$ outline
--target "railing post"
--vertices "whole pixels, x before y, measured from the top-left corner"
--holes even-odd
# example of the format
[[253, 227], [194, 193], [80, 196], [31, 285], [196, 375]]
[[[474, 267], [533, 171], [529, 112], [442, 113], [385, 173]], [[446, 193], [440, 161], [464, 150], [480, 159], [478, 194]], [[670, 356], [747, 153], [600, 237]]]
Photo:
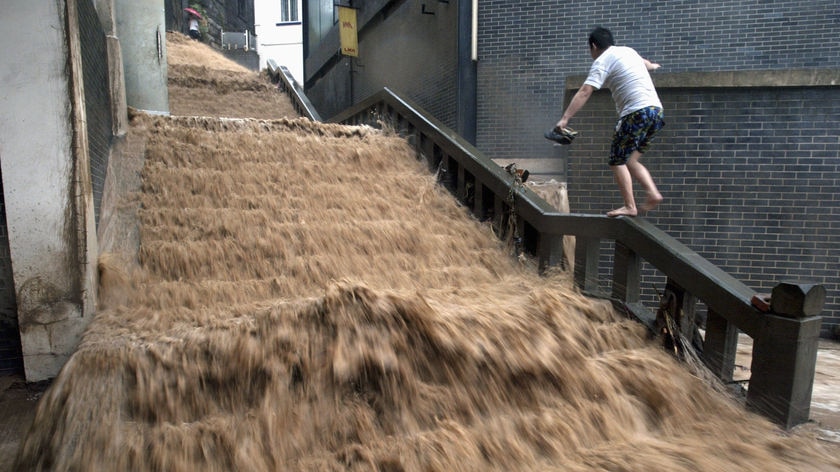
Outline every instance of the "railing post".
[[493, 219], [494, 223], [498, 225], [498, 235], [499, 239], [504, 240], [507, 234], [509, 213], [507, 206], [502, 198], [496, 197], [494, 200]]
[[703, 345], [703, 356], [705, 363], [712, 373], [725, 382], [732, 382], [737, 348], [739, 331], [735, 325], [710, 308], [707, 313], [706, 328], [706, 333]]
[[688, 292], [676, 282], [669, 277], [666, 282], [666, 291], [670, 291], [676, 296], [677, 310], [673, 315], [678, 326], [682, 337], [694, 345], [695, 339], [695, 333], [697, 332], [696, 321], [696, 313], [697, 297]]
[[786, 428], [808, 421], [815, 370], [821, 321], [821, 313], [825, 297], [824, 287], [817, 285], [793, 284], [783, 283], [775, 287], [771, 295], [771, 313], [764, 316], [762, 328], [754, 340], [751, 374], [747, 396], [747, 406], [763, 414]]
[[450, 158], [451, 157], [441, 151], [440, 156], [441, 156], [440, 165], [440, 181], [444, 186], [448, 190], [457, 196], [458, 184], [458, 167], [456, 162]]
[[418, 148], [420, 155], [420, 157], [424, 159], [427, 165], [428, 170], [433, 173], [436, 171], [434, 160], [434, 143], [428, 136], [421, 132], [418, 132]]
[[586, 293], [596, 293], [598, 290], [598, 266], [600, 254], [600, 246], [601, 240], [596, 238], [588, 238], [576, 236], [574, 273], [575, 283], [580, 290]]
[[549, 268], [553, 266], [561, 266], [565, 263], [564, 258], [563, 235], [539, 234], [537, 253], [538, 253], [538, 270], [541, 275]]
[[474, 190], [473, 188], [474, 196], [473, 213], [479, 221], [483, 221], [486, 215], [486, 211], [484, 199], [484, 184], [480, 181], [477, 178], [474, 183]]
[[616, 240], [615, 245], [612, 286], [611, 295], [613, 299], [629, 304], [638, 302], [640, 298], [641, 258], [626, 245]]
[[467, 194], [466, 187], [466, 179], [464, 167], [458, 162], [457, 179], [456, 196], [458, 200], [462, 203], [466, 201]]
[[525, 221], [521, 214], [517, 210], [511, 217], [515, 218], [516, 223], [515, 230], [514, 234], [510, 235], [513, 237], [514, 246], [517, 252], [516, 255], [523, 251], [525, 246]]

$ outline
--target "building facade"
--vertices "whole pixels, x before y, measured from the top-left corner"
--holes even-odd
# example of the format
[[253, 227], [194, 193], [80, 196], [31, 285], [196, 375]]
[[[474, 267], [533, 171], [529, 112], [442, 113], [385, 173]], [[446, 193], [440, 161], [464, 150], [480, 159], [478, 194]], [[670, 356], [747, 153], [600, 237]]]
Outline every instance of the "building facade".
[[[305, 1], [305, 86], [311, 101], [326, 118], [384, 86], [404, 95], [467, 138], [474, 122], [474, 145], [493, 159], [553, 158], [558, 155], [541, 135], [556, 122], [592, 63], [586, 43], [589, 30], [600, 25], [612, 30], [619, 45], [627, 45], [664, 67], [652, 74], [666, 109], [667, 125], [645, 159], [667, 201], [647, 219], [762, 294], [781, 281], [791, 280], [824, 284], [827, 291], [822, 336], [836, 336], [840, 327], [840, 276], [831, 264], [839, 258], [840, 196], [840, 44], [837, 0], [792, 3], [772, 0], [640, 2], [608, 1], [593, 4], [584, 2], [479, 0], [473, 3], [411, 0], [347, 2], [359, 4], [359, 58], [340, 57], [332, 2]], [[599, 91], [571, 123], [582, 135], [562, 156], [568, 160], [568, 191], [571, 210], [580, 213], [603, 213], [621, 203], [606, 160], [610, 136], [617, 117], [608, 91]], [[661, 279], [654, 269], [644, 268], [647, 286]], [[476, 15], [475, 30], [467, 17]], [[656, 301], [652, 290], [645, 298]]]
[[299, 83], [303, 83], [303, 28], [301, 0], [253, 0], [256, 20], [255, 29], [257, 38], [260, 70], [265, 69], [268, 60], [273, 60], [279, 65], [285, 65]]
[[459, 71], [459, 55], [463, 52], [459, 47], [459, 2], [431, 2], [375, 0], [363, 1], [344, 1], [339, 4], [356, 9], [359, 56], [355, 57], [341, 55], [338, 28], [337, 1], [306, 0], [303, 5], [304, 21], [304, 54], [305, 88], [310, 99], [323, 117], [328, 118], [386, 86], [419, 104], [447, 126], [458, 128], [458, 84], [462, 83]]

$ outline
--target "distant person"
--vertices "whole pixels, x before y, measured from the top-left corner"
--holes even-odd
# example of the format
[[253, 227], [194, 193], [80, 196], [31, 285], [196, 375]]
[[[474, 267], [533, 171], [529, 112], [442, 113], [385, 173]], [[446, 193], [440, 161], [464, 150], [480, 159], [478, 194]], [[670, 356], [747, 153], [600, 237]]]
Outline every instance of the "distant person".
[[632, 48], [615, 45], [613, 34], [607, 29], [598, 26], [589, 35], [588, 44], [593, 62], [585, 82], [575, 95], [553, 130], [556, 134], [565, 129], [572, 118], [585, 104], [593, 92], [602, 88], [610, 88], [619, 118], [612, 141], [609, 162], [624, 201], [624, 205], [607, 213], [609, 217], [626, 216], [636, 216], [638, 212], [634, 196], [632, 179], [638, 180], [647, 193], [647, 199], [640, 209], [647, 211], [654, 209], [663, 199], [646, 167], [639, 162], [642, 155], [648, 148], [656, 133], [665, 125], [663, 108], [648, 71], [659, 69], [660, 65], [643, 58]]
[[189, 35], [192, 39], [196, 40], [200, 40], [201, 34], [199, 28], [199, 20], [195, 15], [191, 14], [189, 16]]

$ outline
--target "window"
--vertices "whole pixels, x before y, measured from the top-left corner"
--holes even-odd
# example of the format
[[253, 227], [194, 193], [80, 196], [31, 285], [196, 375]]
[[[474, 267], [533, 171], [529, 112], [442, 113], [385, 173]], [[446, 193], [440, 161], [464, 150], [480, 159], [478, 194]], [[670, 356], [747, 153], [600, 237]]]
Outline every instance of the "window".
[[281, 22], [299, 22], [300, 20], [298, 10], [298, 0], [280, 0], [281, 6]]

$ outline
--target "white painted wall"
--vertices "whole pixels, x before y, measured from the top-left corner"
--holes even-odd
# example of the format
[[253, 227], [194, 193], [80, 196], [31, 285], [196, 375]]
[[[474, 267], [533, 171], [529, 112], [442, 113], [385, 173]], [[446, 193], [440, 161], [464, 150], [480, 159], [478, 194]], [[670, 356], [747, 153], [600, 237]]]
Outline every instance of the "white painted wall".
[[81, 280], [76, 239], [79, 232], [73, 212], [73, 128], [70, 84], [68, 80], [68, 46], [66, 41], [64, 1], [3, 0], [3, 13], [0, 17], [0, 96], [0, 164], [2, 171], [5, 208], [26, 375], [27, 380], [36, 381], [53, 377], [73, 352], [93, 313], [86, 313], [86, 282]]
[[281, 9], [279, 0], [254, 0], [255, 16], [255, 32], [257, 36], [257, 49], [260, 59], [260, 70], [265, 69], [268, 60], [272, 59], [279, 65], [286, 66], [299, 83], [303, 85], [303, 47], [302, 8], [301, 1], [298, 0], [298, 11], [301, 16], [301, 21], [294, 23], [281, 23]]

